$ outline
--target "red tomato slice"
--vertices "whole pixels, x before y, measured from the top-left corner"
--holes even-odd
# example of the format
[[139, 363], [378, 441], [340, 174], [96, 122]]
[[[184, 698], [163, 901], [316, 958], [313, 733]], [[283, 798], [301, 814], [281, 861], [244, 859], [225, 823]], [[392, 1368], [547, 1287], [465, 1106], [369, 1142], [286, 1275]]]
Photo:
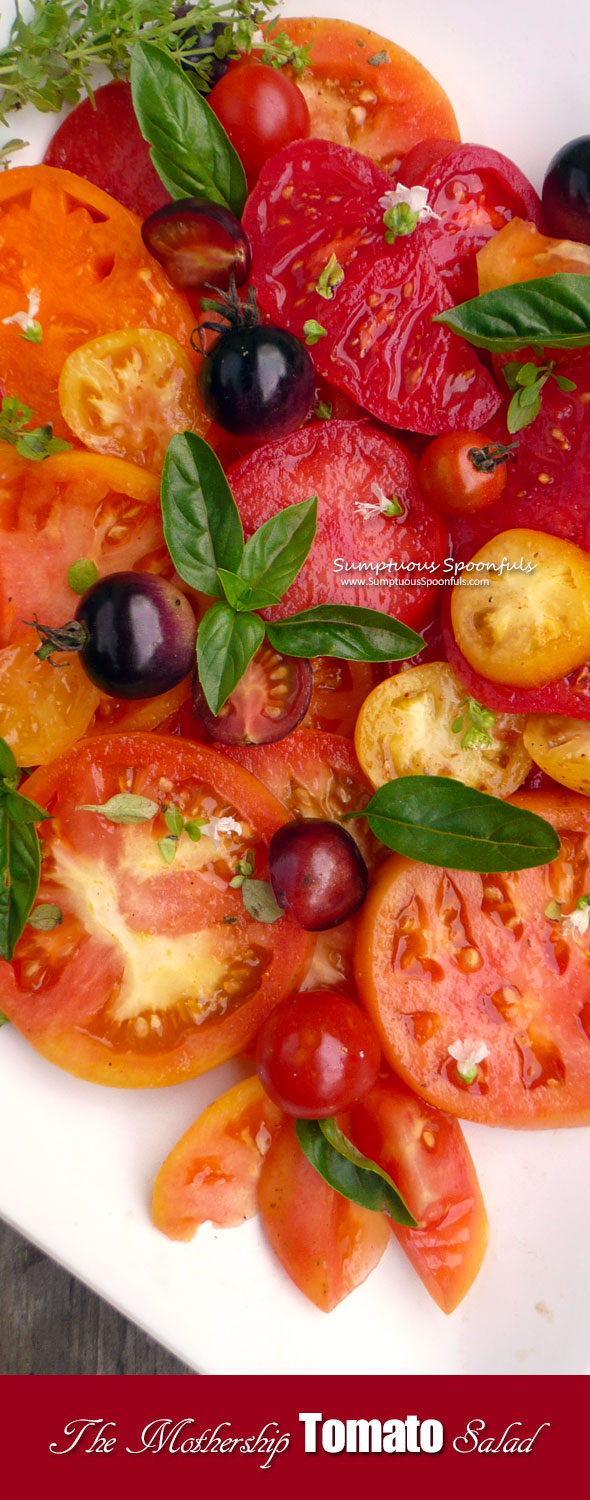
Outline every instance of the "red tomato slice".
[[468, 694], [482, 704], [495, 712], [517, 714], [557, 714], [590, 721], [590, 663], [547, 685], [537, 688], [512, 687], [491, 682], [474, 670], [463, 655], [454, 636], [450, 620], [450, 600], [446, 599], [443, 604], [441, 621], [444, 652], [449, 662], [463, 683]]
[[488, 1242], [489, 1228], [484, 1204], [472, 1159], [458, 1122], [417, 1097], [397, 1077], [382, 1078], [351, 1113], [351, 1137], [366, 1157], [377, 1162], [395, 1182], [419, 1225], [414, 1230], [391, 1221], [393, 1232], [435, 1302], [446, 1314], [452, 1313], [468, 1292], [479, 1271]]
[[379, 1262], [389, 1242], [390, 1229], [387, 1216], [361, 1207], [337, 1193], [323, 1180], [303, 1155], [296, 1138], [294, 1122], [287, 1119], [275, 1134], [263, 1162], [258, 1185], [258, 1199], [263, 1227], [269, 1243], [292, 1281], [322, 1311], [329, 1312], [367, 1278]]
[[257, 1187], [263, 1160], [273, 1137], [284, 1118], [283, 1112], [266, 1094], [255, 1075], [239, 1083], [219, 1098], [203, 1112], [175, 1146], [160, 1169], [154, 1184], [152, 1212], [154, 1225], [171, 1239], [189, 1241], [203, 1222], [210, 1221], [218, 1227], [235, 1227], [257, 1213]]
[[430, 237], [430, 248], [433, 261], [442, 276], [454, 304], [478, 295], [478, 278], [475, 257], [491, 237], [515, 217], [532, 221], [539, 227], [543, 226], [541, 202], [535, 190], [517, 166], [501, 153], [477, 144], [425, 141], [402, 161], [397, 177], [407, 187], [419, 184], [427, 188], [429, 206], [441, 217], [440, 232]]
[[[316, 370], [390, 426], [432, 434], [454, 429], [477, 429], [495, 413], [501, 401], [493, 381], [471, 348], [431, 318], [452, 303], [434, 263], [431, 248], [440, 230], [435, 220], [419, 224], [411, 235], [398, 238], [393, 246], [386, 242], [380, 198], [392, 188], [391, 178], [365, 156], [327, 141], [311, 140], [288, 147], [266, 165], [245, 210], [244, 223], [253, 251], [253, 279], [263, 312], [304, 340], [306, 321], [316, 320], [327, 332], [310, 348]], [[317, 291], [319, 278], [333, 256], [345, 275], [327, 300]]]
[[313, 682], [311, 703], [303, 724], [304, 728], [331, 732], [345, 736], [353, 736], [357, 716], [363, 702], [378, 680], [378, 665], [371, 663], [349, 662], [335, 658], [321, 657], [312, 660]]
[[[425, 504], [418, 483], [415, 461], [395, 439], [364, 422], [316, 422], [276, 442], [264, 446], [230, 469], [229, 478], [247, 535], [285, 506], [318, 495], [318, 524], [312, 549], [298, 576], [276, 608], [263, 612], [272, 620], [328, 601], [382, 610], [417, 628], [435, 608], [437, 590], [411, 583], [412, 573], [424, 579], [443, 560], [448, 545], [445, 521]], [[404, 509], [399, 516], [390, 517], [377, 513], [365, 519], [356, 506], [364, 503], [375, 504], [374, 483], [389, 497], [396, 496]], [[394, 585], [395, 576], [407, 579], [405, 584]]]
[[[48, 933], [26, 926], [11, 964], [0, 963], [0, 1007], [41, 1054], [76, 1075], [115, 1086], [140, 1087], [170, 1084], [201, 1073], [245, 1049], [272, 1007], [298, 983], [311, 951], [311, 940], [287, 915], [268, 925], [247, 916], [239, 890], [229, 888], [237, 861], [253, 849], [256, 877], [266, 878], [268, 842], [285, 820], [285, 809], [255, 780], [217, 751], [169, 737], [138, 734], [89, 739], [28, 780], [27, 793], [51, 812], [51, 820], [39, 825], [44, 854], [39, 902], [57, 905], [64, 920]], [[168, 833], [161, 813], [141, 824], [120, 826], [84, 806], [102, 804], [122, 791], [178, 808], [186, 819], [228, 817], [240, 828], [216, 833], [215, 826], [195, 843], [183, 832], [172, 863], [165, 862], [158, 844]]]
[[[590, 931], [580, 934], [565, 921], [551, 921], [545, 913], [550, 902], [560, 902], [565, 918], [583, 895], [590, 894], [590, 805], [587, 798], [571, 793], [520, 792], [509, 800], [550, 820], [561, 834], [562, 854], [551, 865], [513, 873], [486, 875], [437, 869], [394, 856], [382, 865], [358, 920], [355, 966], [358, 991], [379, 1032], [387, 1061], [420, 1096], [450, 1113], [492, 1125], [550, 1127], [590, 1122], [590, 1009], [588, 1001]], [[484, 1044], [488, 1053], [475, 1069], [474, 1081], [464, 1081], [449, 1048], [465, 1041]]]
[[78, 174], [111, 195], [127, 208], [144, 218], [171, 200], [152, 163], [149, 146], [142, 136], [133, 108], [130, 85], [121, 79], [95, 89], [92, 101], [87, 98], [80, 102], [60, 125], [52, 138], [44, 158], [45, 164]]

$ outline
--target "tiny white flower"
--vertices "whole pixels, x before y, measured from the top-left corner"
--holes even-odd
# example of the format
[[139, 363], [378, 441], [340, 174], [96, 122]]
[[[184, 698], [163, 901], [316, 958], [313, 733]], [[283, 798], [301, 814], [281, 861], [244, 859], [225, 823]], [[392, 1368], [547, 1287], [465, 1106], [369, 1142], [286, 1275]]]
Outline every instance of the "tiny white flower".
[[254, 48], [263, 47], [265, 44], [265, 39], [264, 34], [260, 28], [259, 28], [253, 32], [251, 39], [251, 47]]
[[419, 185], [408, 188], [399, 182], [395, 188], [386, 192], [378, 201], [380, 206], [387, 212], [399, 204], [406, 204], [412, 212], [416, 213], [420, 222], [432, 219], [440, 220], [441, 216], [434, 211], [428, 204], [428, 189]]
[[580, 909], [576, 909], [562, 919], [562, 930], [566, 933], [584, 935], [588, 930], [590, 923], [590, 908], [586, 905]]
[[242, 835], [242, 825], [230, 815], [219, 816], [212, 816], [207, 823], [203, 825], [202, 833], [209, 836], [215, 844], [219, 846], [222, 836], [234, 833], [238, 835]]
[[448, 1053], [456, 1061], [458, 1074], [466, 1083], [472, 1083], [476, 1078], [479, 1064], [489, 1056], [489, 1049], [481, 1039], [467, 1037], [462, 1040], [458, 1039], [449, 1045]]
[[396, 496], [389, 496], [377, 482], [373, 482], [370, 487], [376, 503], [370, 502], [355, 502], [355, 508], [364, 519], [368, 520], [373, 515], [384, 515], [389, 517], [403, 513], [403, 508]]
[[28, 295], [28, 305], [26, 311], [19, 311], [9, 316], [5, 317], [2, 321], [3, 325], [16, 324], [24, 334], [35, 325], [40, 307], [41, 299], [41, 293], [39, 289], [33, 288]]
[[261, 1156], [265, 1156], [270, 1146], [272, 1139], [271, 1134], [264, 1122], [262, 1122], [255, 1137], [255, 1144]]

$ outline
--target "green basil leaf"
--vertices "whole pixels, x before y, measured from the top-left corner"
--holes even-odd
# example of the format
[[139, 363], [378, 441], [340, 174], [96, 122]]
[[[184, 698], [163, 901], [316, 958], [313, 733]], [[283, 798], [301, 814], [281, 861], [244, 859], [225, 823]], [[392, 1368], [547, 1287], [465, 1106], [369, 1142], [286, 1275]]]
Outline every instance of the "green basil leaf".
[[530, 346], [574, 348], [590, 344], [590, 277], [575, 273], [559, 273], [551, 276], [513, 284], [487, 292], [458, 306], [435, 316], [433, 321], [442, 323], [473, 345], [497, 352], [506, 352]]
[[12, 823], [5, 800], [0, 801], [0, 957], [10, 960], [30, 913], [38, 891], [41, 861], [39, 841], [36, 829], [32, 823]]
[[208, 444], [195, 434], [187, 432], [174, 437], [168, 446], [162, 473], [161, 499], [164, 537], [179, 576], [192, 587], [209, 595], [217, 595], [219, 591], [217, 572], [220, 567], [236, 572], [241, 562], [244, 548], [242, 524], [232, 493], [219, 460]]
[[41, 904], [33, 909], [30, 914], [27, 924], [37, 930], [46, 931], [52, 930], [63, 922], [63, 915], [61, 909], [53, 904]]
[[306, 500], [286, 507], [274, 515], [253, 534], [246, 544], [240, 568], [240, 575], [251, 587], [268, 589], [281, 597], [297, 576], [312, 547], [316, 531], [317, 519], [317, 495]]
[[130, 75], [134, 110], [143, 136], [150, 146], [150, 156], [157, 173], [172, 198], [204, 197], [228, 208], [239, 218], [243, 210], [247, 195], [246, 177], [240, 159], [213, 110], [173, 58], [154, 43], [136, 42], [132, 50]]
[[265, 923], [273, 923], [284, 915], [283, 910], [278, 906], [270, 882], [247, 878], [243, 878], [241, 885], [242, 898], [244, 907], [249, 914], [258, 921]]
[[197, 665], [199, 678], [206, 700], [212, 712], [217, 715], [244, 674], [249, 663], [264, 639], [265, 633], [264, 623], [258, 615], [246, 613], [237, 614], [228, 603], [219, 601], [209, 609], [200, 624], [197, 637]]
[[370, 1210], [387, 1212], [395, 1222], [415, 1228], [417, 1223], [392, 1180], [376, 1163], [363, 1156], [341, 1132], [333, 1119], [309, 1120], [298, 1119], [295, 1126], [298, 1142], [306, 1158], [324, 1180], [342, 1196]]
[[47, 820], [52, 816], [30, 799], [15, 791], [10, 790], [4, 793], [5, 802], [11, 821], [16, 824], [32, 824]]
[[16, 761], [13, 752], [5, 740], [0, 738], [0, 779], [11, 778], [17, 775], [18, 770]]
[[381, 612], [354, 606], [323, 605], [266, 625], [268, 638], [275, 650], [297, 657], [329, 656], [354, 661], [379, 661], [386, 662], [412, 657], [424, 647], [423, 639], [404, 624]]
[[266, 608], [280, 603], [280, 596], [263, 587], [253, 587], [237, 574], [228, 571], [224, 569], [218, 569], [218, 578], [220, 582], [226, 599], [233, 609], [241, 612]]
[[560, 852], [560, 840], [553, 827], [539, 816], [450, 778], [435, 776], [414, 775], [399, 778], [380, 787], [360, 814], [366, 818], [373, 833], [384, 845], [411, 859], [446, 868], [495, 873], [528, 868], [552, 862]]
[[93, 812], [101, 815], [108, 821], [121, 825], [131, 825], [144, 823], [152, 820], [160, 810], [160, 804], [139, 794], [125, 793], [114, 794], [104, 805], [85, 804], [79, 805], [77, 810]]

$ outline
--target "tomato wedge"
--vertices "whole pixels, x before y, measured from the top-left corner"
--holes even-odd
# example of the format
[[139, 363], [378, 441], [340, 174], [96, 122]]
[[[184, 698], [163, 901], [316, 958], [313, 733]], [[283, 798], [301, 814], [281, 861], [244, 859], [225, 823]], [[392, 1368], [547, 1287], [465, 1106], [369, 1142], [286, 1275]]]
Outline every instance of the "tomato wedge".
[[258, 1185], [258, 1199], [263, 1227], [268, 1241], [292, 1281], [322, 1311], [329, 1312], [367, 1278], [379, 1262], [391, 1238], [387, 1216], [361, 1207], [337, 1193], [319, 1175], [303, 1155], [296, 1138], [294, 1121], [286, 1119], [276, 1133], [263, 1162]]
[[171, 1239], [189, 1241], [203, 1222], [210, 1221], [218, 1227], [235, 1227], [257, 1213], [257, 1186], [264, 1157], [284, 1117], [283, 1112], [266, 1094], [258, 1078], [254, 1076], [239, 1083], [222, 1095], [202, 1113], [171, 1151], [156, 1177], [153, 1194], [152, 1213], [154, 1225]]
[[[139, 734], [87, 739], [47, 768], [37, 770], [26, 784], [29, 795], [52, 813], [40, 829], [44, 855], [39, 901], [58, 906], [63, 921], [48, 933], [26, 926], [11, 963], [0, 963], [0, 1006], [38, 1051], [68, 1071], [96, 1082], [125, 1087], [160, 1086], [192, 1077], [239, 1053], [251, 1042], [270, 1009], [297, 984], [310, 954], [311, 941], [287, 915], [267, 925], [248, 917], [239, 891], [229, 887], [237, 862], [253, 849], [256, 877], [266, 878], [268, 842], [285, 820], [285, 809], [253, 778], [216, 751], [168, 737]], [[174, 805], [187, 820], [204, 819], [206, 826], [197, 842], [182, 832], [170, 863], [159, 848], [168, 831], [160, 810], [149, 820], [123, 827], [85, 806], [101, 806], [121, 792], [148, 798], [158, 807]]]
[[414, 1230], [391, 1221], [393, 1232], [436, 1304], [447, 1314], [453, 1312], [468, 1292], [479, 1271], [487, 1247], [489, 1227], [479, 1184], [467, 1145], [457, 1120], [421, 1100], [396, 1077], [381, 1078], [351, 1113], [351, 1137], [366, 1157], [377, 1162], [394, 1180], [419, 1225]]
[[[261, 308], [274, 321], [304, 339], [306, 322], [313, 319], [326, 331], [310, 348], [316, 370], [389, 426], [435, 435], [445, 430], [478, 428], [496, 412], [501, 399], [491, 378], [471, 348], [431, 318], [451, 305], [452, 301], [432, 257], [432, 244], [441, 231], [435, 220], [418, 224], [411, 235], [397, 238], [393, 246], [386, 242], [381, 198], [392, 189], [391, 177], [366, 157], [328, 141], [312, 140], [295, 143], [268, 162], [246, 207], [243, 223], [252, 247], [254, 282]], [[321, 274], [336, 263], [340, 280], [322, 296]]]
[[[483, 875], [437, 869], [393, 856], [380, 869], [358, 920], [355, 962], [356, 979], [361, 998], [377, 1026], [387, 1061], [421, 1097], [452, 1114], [494, 1125], [545, 1127], [582, 1124], [590, 1122], [590, 934], [569, 918], [579, 899], [590, 893], [590, 803], [574, 793], [520, 791], [510, 801], [545, 817], [559, 830], [562, 854], [549, 866], [507, 874]], [[462, 1073], [455, 1053], [483, 1049], [477, 1065]]]

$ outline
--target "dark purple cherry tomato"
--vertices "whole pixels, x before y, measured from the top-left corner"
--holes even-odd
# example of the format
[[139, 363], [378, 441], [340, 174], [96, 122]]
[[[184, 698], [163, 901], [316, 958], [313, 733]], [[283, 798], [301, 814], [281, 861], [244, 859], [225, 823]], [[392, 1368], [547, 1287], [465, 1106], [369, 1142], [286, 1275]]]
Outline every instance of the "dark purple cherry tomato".
[[189, 673], [195, 661], [196, 623], [190, 603], [173, 584], [152, 574], [142, 574], [130, 571], [112, 574], [98, 580], [83, 596], [76, 612], [76, 621], [85, 627], [88, 637], [79, 654], [85, 672], [101, 691], [119, 698], [138, 699], [156, 696], [170, 690]]
[[194, 678], [193, 699], [195, 710], [212, 739], [226, 745], [261, 745], [281, 740], [299, 724], [307, 712], [311, 699], [313, 675], [310, 663], [306, 660], [283, 656], [265, 642], [255, 654], [244, 675], [218, 715], [214, 715], [207, 704], [198, 676]]
[[202, 362], [199, 379], [203, 403], [208, 414], [225, 431], [266, 441], [282, 437], [299, 427], [311, 410], [315, 389], [315, 370], [307, 350], [295, 335], [274, 326], [258, 324], [250, 327], [234, 327], [223, 333]]
[[142, 236], [147, 249], [163, 267], [175, 285], [188, 291], [212, 285], [226, 291], [233, 275], [236, 285], [241, 285], [248, 277], [251, 259], [249, 243], [240, 223], [227, 208], [205, 199], [187, 197], [165, 205], [147, 218], [142, 226]]
[[372, 1088], [379, 1074], [380, 1062], [380, 1043], [369, 1017], [352, 1001], [335, 991], [318, 990], [298, 994], [278, 1006], [266, 1020], [259, 1034], [256, 1053], [257, 1070], [264, 1088], [271, 1098], [286, 1112], [301, 1118], [323, 1118], [350, 1109]]
[[368, 874], [364, 860], [354, 839], [340, 824], [318, 819], [306, 819], [301, 822], [292, 822], [285, 825], [274, 834], [269, 847], [269, 875], [275, 898], [282, 909], [291, 911], [298, 923], [307, 931], [322, 931], [338, 926], [357, 911], [365, 897], [368, 885]]
[[[218, 58], [213, 50], [216, 40], [223, 35], [226, 29], [224, 22], [213, 23], [211, 29], [201, 30], [194, 24], [182, 32], [183, 40], [194, 38], [195, 51], [182, 53], [181, 63], [182, 69], [190, 74], [198, 64], [206, 63], [208, 80], [212, 88], [223, 77], [229, 66], [229, 57]], [[175, 7], [174, 14], [177, 19], [189, 17], [195, 9], [194, 4], [185, 4]]]
[[550, 235], [590, 244], [590, 136], [583, 136], [570, 141], [557, 152], [550, 163], [543, 183], [542, 202], [548, 229]]

